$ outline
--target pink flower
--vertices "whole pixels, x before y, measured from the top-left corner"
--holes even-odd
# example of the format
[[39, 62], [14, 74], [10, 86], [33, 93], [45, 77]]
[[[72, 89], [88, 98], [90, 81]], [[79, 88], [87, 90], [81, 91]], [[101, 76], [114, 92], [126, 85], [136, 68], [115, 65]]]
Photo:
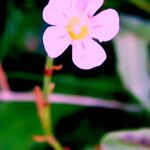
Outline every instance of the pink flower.
[[47, 28], [43, 36], [43, 41], [45, 49], [48, 54], [50, 58], [55, 58], [62, 54], [67, 48], [71, 43], [72, 47], [72, 58], [75, 65], [82, 69], [89, 69], [93, 68], [102, 64], [106, 58], [106, 54], [103, 48], [95, 41], [92, 38], [98, 39], [101, 42], [110, 40], [118, 33], [119, 29], [119, 17], [116, 11], [112, 9], [108, 9], [103, 11], [95, 16], [93, 16], [98, 9], [102, 6], [104, 0], [50, 0], [48, 4], [44, 9], [43, 14], [43, 19], [49, 24], [54, 25]]

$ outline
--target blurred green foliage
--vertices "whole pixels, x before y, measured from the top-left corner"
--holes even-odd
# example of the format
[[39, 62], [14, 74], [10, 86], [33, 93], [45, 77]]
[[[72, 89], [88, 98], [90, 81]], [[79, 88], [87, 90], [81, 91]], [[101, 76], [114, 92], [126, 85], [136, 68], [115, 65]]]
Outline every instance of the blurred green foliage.
[[[140, 119], [142, 116], [139, 114], [129, 114], [122, 111], [114, 110], [87, 108], [79, 106], [68, 105], [64, 105], [52, 104], [52, 121], [55, 128], [55, 133], [57, 137], [64, 146], [70, 146], [72, 150], [81, 149], [85, 147], [95, 145], [99, 142], [100, 137], [101, 137], [107, 132], [113, 130], [123, 129], [134, 128], [142, 126], [149, 126], [148, 122], [144, 121], [146, 118]], [[32, 141], [32, 136], [39, 134], [42, 134], [42, 130], [40, 126], [40, 123], [37, 117], [35, 104], [29, 103], [6, 103], [0, 105], [0, 135], [0, 149], [7, 150], [7, 149], [14, 150], [18, 149], [25, 150], [41, 150], [45, 147], [49, 147], [46, 145], [40, 145]], [[108, 117], [111, 116], [111, 118]]]

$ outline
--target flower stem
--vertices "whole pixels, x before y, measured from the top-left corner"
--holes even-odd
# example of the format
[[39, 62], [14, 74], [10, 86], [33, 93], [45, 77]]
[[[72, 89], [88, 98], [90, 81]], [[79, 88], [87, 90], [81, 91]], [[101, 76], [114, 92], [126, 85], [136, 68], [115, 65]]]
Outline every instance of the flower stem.
[[49, 69], [51, 72], [51, 74], [47, 75], [46, 73], [44, 74], [43, 89], [43, 94], [46, 101], [47, 101], [48, 97], [48, 95], [52, 93], [51, 88], [50, 90], [50, 86], [52, 75], [53, 60], [54, 59], [52, 59], [48, 57], [47, 58], [45, 66], [45, 70]]
[[[46, 135], [51, 135], [53, 134], [52, 127], [51, 114], [50, 107], [52, 106], [48, 105], [48, 96], [51, 92], [50, 86], [51, 80], [52, 75], [51, 77], [51, 75], [49, 76], [45, 74], [44, 73], [43, 88], [43, 95], [44, 99], [43, 99], [46, 105], [45, 106], [42, 113], [43, 113], [42, 117], [43, 119], [41, 121], [43, 128], [44, 131]], [[51, 59], [47, 57], [47, 59], [45, 65], [45, 69], [49, 68], [51, 69], [53, 65], [53, 59]]]
[[39, 108], [40, 119], [44, 132], [45, 132], [46, 142], [52, 146], [55, 150], [63, 150], [63, 148], [59, 142], [58, 142], [53, 133], [52, 123], [51, 114], [51, 103], [49, 104], [48, 100], [48, 96], [52, 94], [53, 89], [49, 86], [52, 84], [51, 82], [53, 67], [53, 59], [52, 59], [48, 57], [47, 58], [45, 66], [45, 70], [46, 72], [44, 74], [43, 86], [43, 90], [42, 90], [41, 94], [43, 98], [40, 99], [44, 101], [42, 102], [40, 102], [39, 105], [42, 104], [40, 110]]

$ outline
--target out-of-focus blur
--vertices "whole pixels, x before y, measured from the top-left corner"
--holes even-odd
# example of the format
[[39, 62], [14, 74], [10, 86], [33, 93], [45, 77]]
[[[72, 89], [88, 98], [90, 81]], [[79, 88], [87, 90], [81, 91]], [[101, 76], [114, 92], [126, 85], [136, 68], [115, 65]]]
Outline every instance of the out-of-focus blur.
[[[64, 146], [68, 146], [72, 150], [78, 150], [83, 149], [87, 150], [99, 144], [104, 135], [112, 131], [145, 128], [150, 127], [150, 36], [150, 0], [105, 0], [103, 7], [98, 10], [99, 11], [110, 8], [114, 8], [118, 11], [120, 18], [120, 32], [114, 39], [108, 42], [104, 42], [100, 43], [107, 53], [107, 59], [102, 65], [91, 70], [82, 70], [76, 67], [72, 62], [72, 48], [71, 46], [59, 57], [54, 60], [54, 65], [63, 65], [63, 68], [59, 71], [54, 72], [52, 79], [56, 86], [54, 92], [52, 107], [52, 121], [54, 128], [55, 135]], [[52, 149], [46, 144], [33, 143], [32, 136], [36, 134], [42, 134], [42, 131], [34, 102], [33, 89], [36, 85], [43, 86], [43, 77], [45, 61], [47, 56], [43, 46], [42, 39], [43, 33], [49, 25], [44, 22], [42, 18], [42, 13], [43, 9], [49, 0], [25, 0], [21, 1], [17, 0], [1, 0], [0, 3], [0, 77], [0, 150], [41, 150]], [[121, 137], [117, 133], [116, 139]], [[146, 133], [142, 131], [140, 134]]]

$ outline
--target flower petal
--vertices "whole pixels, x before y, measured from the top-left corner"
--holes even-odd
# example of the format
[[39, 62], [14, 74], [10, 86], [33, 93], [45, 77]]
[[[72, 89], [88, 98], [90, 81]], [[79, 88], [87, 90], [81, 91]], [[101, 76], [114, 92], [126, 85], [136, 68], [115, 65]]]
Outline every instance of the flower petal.
[[72, 56], [74, 64], [78, 67], [85, 70], [91, 69], [98, 66], [102, 64], [106, 58], [106, 54], [104, 50], [98, 43], [93, 40], [89, 38], [88, 38], [81, 41], [75, 41], [72, 46], [73, 46], [73, 52]]
[[48, 23], [48, 24], [55, 25], [64, 25], [66, 23], [68, 15], [69, 16], [70, 16], [71, 10], [71, 1], [73, 0], [67, 0], [67, 3], [66, 0], [50, 0], [46, 7], [44, 8], [43, 13], [43, 17], [44, 21]]
[[97, 39], [101, 42], [104, 41], [108, 41], [110, 40], [118, 33], [119, 29], [119, 18], [118, 14], [115, 10], [111, 9], [108, 9], [103, 11], [97, 15], [93, 17], [91, 24], [91, 31], [92, 37]]
[[54, 27], [56, 26], [47, 28], [45, 32], [44, 31], [43, 40], [44, 46], [47, 53], [48, 53], [49, 57], [54, 58], [55, 58], [62, 54], [67, 48], [70, 45], [71, 41], [71, 40], [65, 30], [65, 29], [58, 27]]
[[87, 15], [89, 16], [93, 16], [97, 10], [101, 7], [104, 1], [105, 0], [73, 0], [77, 3], [73, 5], [76, 5], [77, 10], [81, 12], [83, 12]]

